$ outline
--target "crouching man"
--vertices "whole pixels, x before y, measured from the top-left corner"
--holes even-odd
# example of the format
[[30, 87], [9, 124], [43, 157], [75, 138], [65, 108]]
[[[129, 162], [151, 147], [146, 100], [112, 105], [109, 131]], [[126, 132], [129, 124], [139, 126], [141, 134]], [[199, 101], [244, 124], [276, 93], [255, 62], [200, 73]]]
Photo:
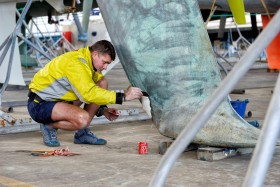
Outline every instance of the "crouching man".
[[[40, 127], [43, 137], [44, 144], [51, 147], [61, 146], [57, 137], [57, 129], [75, 131], [74, 139], [74, 143], [79, 144], [84, 144], [103, 145], [107, 143], [106, 139], [98, 138], [92, 133], [88, 127], [90, 123], [95, 115], [99, 116], [103, 115], [110, 121], [118, 119], [115, 108], [107, 108], [107, 104], [121, 104], [125, 101], [139, 99], [142, 95], [141, 89], [135, 87], [131, 87], [121, 92], [117, 92], [108, 90], [108, 83], [101, 73], [101, 71], [106, 69], [109, 64], [114, 60], [116, 55], [114, 47], [109, 41], [101, 40], [89, 47], [79, 49], [79, 50], [66, 53], [53, 59], [42, 69], [36, 73], [29, 86], [28, 103], [28, 110], [30, 115], [36, 122], [41, 123]], [[80, 107], [82, 103], [86, 103], [83, 108]]]

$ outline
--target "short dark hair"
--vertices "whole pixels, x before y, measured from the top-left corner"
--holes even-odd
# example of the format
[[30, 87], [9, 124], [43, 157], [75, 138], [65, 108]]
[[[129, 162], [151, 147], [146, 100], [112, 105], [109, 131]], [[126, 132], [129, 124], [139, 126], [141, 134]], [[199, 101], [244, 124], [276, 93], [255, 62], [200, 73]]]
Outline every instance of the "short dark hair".
[[91, 52], [96, 51], [97, 51], [102, 54], [107, 54], [111, 57], [112, 61], [114, 61], [116, 56], [116, 53], [114, 47], [111, 42], [110, 42], [106, 40], [102, 40], [98, 41], [91, 46], [89, 48]]

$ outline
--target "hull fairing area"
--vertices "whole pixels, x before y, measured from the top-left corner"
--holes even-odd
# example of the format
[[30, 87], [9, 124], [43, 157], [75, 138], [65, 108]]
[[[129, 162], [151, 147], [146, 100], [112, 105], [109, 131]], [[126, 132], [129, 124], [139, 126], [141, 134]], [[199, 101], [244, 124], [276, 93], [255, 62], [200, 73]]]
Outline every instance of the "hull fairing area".
[[[139, 1], [113, 0], [108, 3], [103, 0], [97, 0], [108, 31], [117, 51], [120, 60], [131, 84], [138, 87], [147, 92], [150, 96], [152, 119], [161, 134], [172, 138], [176, 138], [190, 120], [198, 111], [217, 87], [221, 80], [220, 72], [211, 45], [197, 2], [195, 0], [171, 1], [167, 0], [157, 1], [153, 0]], [[255, 147], [260, 130], [250, 125], [238, 115], [236, 114], [226, 97], [214, 114], [196, 136], [193, 143], [222, 147]]]

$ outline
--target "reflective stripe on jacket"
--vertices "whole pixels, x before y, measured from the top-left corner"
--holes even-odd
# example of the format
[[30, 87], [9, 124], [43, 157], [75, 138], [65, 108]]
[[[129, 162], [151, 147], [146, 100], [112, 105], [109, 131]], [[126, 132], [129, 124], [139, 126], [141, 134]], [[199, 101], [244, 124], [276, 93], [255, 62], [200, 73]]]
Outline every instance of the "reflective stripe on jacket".
[[91, 54], [88, 47], [85, 48], [82, 48], [76, 51], [69, 52], [57, 57], [52, 60], [42, 69], [36, 73], [34, 77], [29, 86], [32, 92], [36, 93], [40, 97], [44, 100], [49, 101], [63, 100], [64, 101], [72, 101], [79, 100], [85, 103], [94, 103], [98, 105], [116, 104], [116, 92], [107, 90], [99, 87], [95, 83], [100, 80], [104, 76], [100, 73], [95, 71], [93, 67], [91, 58]]

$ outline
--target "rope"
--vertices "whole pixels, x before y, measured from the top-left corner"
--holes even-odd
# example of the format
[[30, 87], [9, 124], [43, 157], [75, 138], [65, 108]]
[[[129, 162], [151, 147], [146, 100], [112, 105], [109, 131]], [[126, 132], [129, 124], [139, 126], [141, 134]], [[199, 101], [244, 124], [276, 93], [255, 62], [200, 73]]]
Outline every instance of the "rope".
[[207, 19], [206, 24], [207, 26], [207, 24], [210, 20], [211, 19], [213, 10], [215, 6], [216, 0], [214, 0], [211, 7], [209, 15]]
[[271, 20], [271, 17], [268, 9], [264, 0], [261, 0], [263, 6], [266, 12], [268, 17], [269, 17], [269, 20]]

